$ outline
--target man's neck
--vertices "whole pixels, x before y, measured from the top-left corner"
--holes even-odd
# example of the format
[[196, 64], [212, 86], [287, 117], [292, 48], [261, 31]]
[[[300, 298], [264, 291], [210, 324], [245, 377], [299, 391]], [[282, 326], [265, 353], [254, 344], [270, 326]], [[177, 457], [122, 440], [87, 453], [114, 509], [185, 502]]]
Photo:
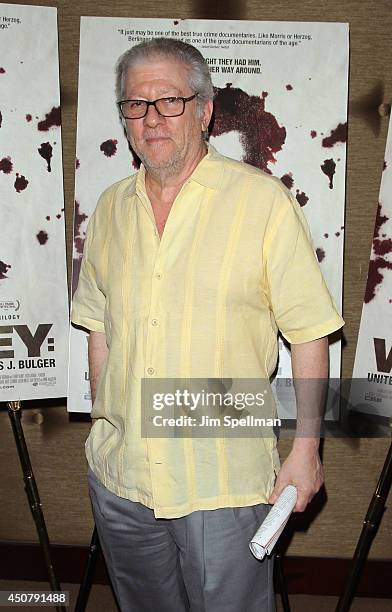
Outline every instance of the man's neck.
[[148, 196], [151, 202], [171, 205], [185, 183], [203, 158], [207, 153], [207, 147], [203, 142], [202, 145], [193, 158], [185, 165], [180, 169], [176, 168], [164, 169], [157, 171], [146, 168], [145, 179], [145, 185]]

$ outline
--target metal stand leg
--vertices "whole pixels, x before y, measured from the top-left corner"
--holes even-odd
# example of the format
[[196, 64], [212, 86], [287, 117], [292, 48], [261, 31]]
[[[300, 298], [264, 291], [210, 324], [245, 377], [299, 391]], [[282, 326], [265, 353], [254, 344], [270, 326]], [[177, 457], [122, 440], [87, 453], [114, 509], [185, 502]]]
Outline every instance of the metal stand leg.
[[279, 589], [281, 597], [282, 604], [284, 612], [290, 612], [290, 605], [288, 596], [287, 585], [285, 577], [283, 571], [282, 560], [282, 556], [280, 552], [277, 552], [275, 556], [275, 573], [277, 584], [279, 585]]
[[354, 554], [352, 567], [344, 590], [339, 600], [336, 608], [336, 612], [348, 612], [352, 603], [371, 544], [377, 532], [385, 508], [385, 504], [391, 487], [392, 479], [392, 443], [391, 443], [376, 489], [368, 509], [364, 522], [361, 534]]
[[[33, 517], [36, 527], [45, 562], [52, 591], [60, 591], [61, 587], [56, 577], [51, 559], [49, 540], [38, 491], [29, 456], [24, 436], [21, 420], [21, 405], [19, 400], [12, 402], [8, 402], [8, 412], [13, 432], [22, 469], [26, 492]], [[66, 612], [65, 606], [56, 606], [57, 612]]]
[[89, 553], [83, 577], [80, 587], [74, 612], [84, 612], [87, 605], [88, 599], [90, 593], [97, 560], [101, 550], [97, 530], [95, 526], [93, 533], [89, 549]]

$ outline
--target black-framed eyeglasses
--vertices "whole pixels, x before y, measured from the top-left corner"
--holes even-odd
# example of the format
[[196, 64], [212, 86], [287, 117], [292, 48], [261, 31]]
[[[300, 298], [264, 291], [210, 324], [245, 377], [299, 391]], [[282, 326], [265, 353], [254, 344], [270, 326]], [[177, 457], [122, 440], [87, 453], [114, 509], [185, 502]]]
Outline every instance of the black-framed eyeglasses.
[[126, 119], [139, 119], [145, 117], [147, 114], [149, 106], [154, 106], [159, 115], [166, 117], [174, 117], [182, 115], [185, 109], [185, 104], [197, 97], [198, 93], [196, 93], [189, 97], [183, 97], [175, 96], [160, 98], [153, 101], [139, 100], [135, 99], [131, 100], [124, 100], [117, 102], [122, 115]]

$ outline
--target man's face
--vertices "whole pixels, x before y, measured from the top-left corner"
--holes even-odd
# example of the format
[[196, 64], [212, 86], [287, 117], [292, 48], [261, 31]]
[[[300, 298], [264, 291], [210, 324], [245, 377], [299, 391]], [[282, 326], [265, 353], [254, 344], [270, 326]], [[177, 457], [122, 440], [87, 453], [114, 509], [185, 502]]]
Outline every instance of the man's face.
[[[197, 109], [197, 101], [195, 99], [186, 103], [183, 115], [176, 117], [162, 117], [151, 104], [146, 116], [140, 119], [126, 120], [128, 137], [132, 147], [143, 163], [147, 170], [155, 171], [176, 172], [180, 171], [198, 157], [203, 148], [203, 143], [201, 135], [203, 129], [207, 129], [212, 111], [212, 102], [207, 102], [201, 118]], [[155, 100], [160, 98], [175, 96], [188, 97], [196, 93], [190, 89], [186, 65], [181, 62], [167, 58], [157, 57], [145, 62], [137, 64], [128, 70], [125, 85], [125, 99]]]

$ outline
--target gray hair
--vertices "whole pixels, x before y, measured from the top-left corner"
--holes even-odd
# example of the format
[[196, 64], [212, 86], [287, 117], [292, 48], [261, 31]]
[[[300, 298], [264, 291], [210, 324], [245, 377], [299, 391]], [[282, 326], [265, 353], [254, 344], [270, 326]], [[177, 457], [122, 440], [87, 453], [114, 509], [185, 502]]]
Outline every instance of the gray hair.
[[198, 49], [191, 45], [180, 40], [162, 37], [144, 41], [134, 46], [121, 55], [116, 64], [116, 95], [118, 102], [124, 98], [125, 81], [129, 69], [136, 64], [151, 60], [158, 57], [169, 58], [183, 63], [188, 69], [188, 73], [189, 85], [193, 92], [198, 92], [197, 102], [199, 113], [201, 114], [206, 101], [213, 100], [214, 92], [208, 65], [206, 61]]

